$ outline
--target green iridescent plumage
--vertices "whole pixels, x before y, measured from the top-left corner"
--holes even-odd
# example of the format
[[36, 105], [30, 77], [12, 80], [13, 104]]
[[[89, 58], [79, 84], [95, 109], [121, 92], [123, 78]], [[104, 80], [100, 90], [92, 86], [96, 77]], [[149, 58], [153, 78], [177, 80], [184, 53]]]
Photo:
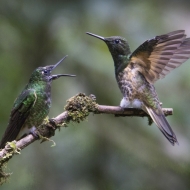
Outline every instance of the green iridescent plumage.
[[157, 36], [152, 39], [146, 41], [141, 45], [131, 54], [129, 46], [127, 41], [122, 37], [118, 36], [106, 37], [102, 37], [88, 32], [86, 33], [90, 35], [100, 39], [104, 41], [107, 45], [113, 58], [114, 62], [115, 70], [115, 74], [118, 85], [123, 95], [123, 98], [120, 104], [120, 106], [124, 108], [131, 107], [140, 108], [149, 114], [158, 127], [164, 135], [170, 142], [173, 146], [177, 142], [177, 138], [166, 119], [162, 111], [160, 103], [156, 92], [153, 84], [157, 80], [166, 76], [169, 72], [178, 67], [185, 61], [190, 58], [190, 38], [186, 38], [185, 31], [183, 30], [178, 30], [164, 35]]
[[74, 76], [76, 75], [63, 74], [51, 75], [52, 70], [62, 62], [66, 56], [57, 63], [57, 64], [44, 67], [40, 67], [35, 70], [30, 77], [29, 82], [21, 93], [15, 101], [11, 112], [9, 122], [5, 132], [0, 143], [0, 148], [4, 148], [6, 142], [10, 142], [19, 138], [23, 135], [34, 131], [34, 129], [40, 125], [48, 114], [51, 104], [51, 82], [56, 79], [63, 76]]

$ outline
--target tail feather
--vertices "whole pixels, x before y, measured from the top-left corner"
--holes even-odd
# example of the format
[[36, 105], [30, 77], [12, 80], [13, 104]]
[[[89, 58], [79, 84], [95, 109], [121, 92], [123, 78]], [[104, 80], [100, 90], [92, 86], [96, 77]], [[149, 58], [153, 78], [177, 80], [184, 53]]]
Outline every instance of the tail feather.
[[146, 110], [158, 127], [163, 134], [169, 141], [172, 145], [175, 145], [175, 143], [179, 144], [177, 140], [176, 136], [166, 119], [162, 110], [161, 107], [159, 109], [155, 110], [154, 110], [149, 107], [145, 107]]

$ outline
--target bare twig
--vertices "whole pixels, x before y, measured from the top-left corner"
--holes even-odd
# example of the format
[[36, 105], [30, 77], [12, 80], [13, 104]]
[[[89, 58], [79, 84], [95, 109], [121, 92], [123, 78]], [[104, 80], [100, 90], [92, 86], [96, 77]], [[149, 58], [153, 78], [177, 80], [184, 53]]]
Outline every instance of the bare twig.
[[[96, 105], [98, 106], [97, 109], [99, 113], [110, 114], [114, 114], [116, 116], [131, 116], [129, 117], [133, 116], [144, 117], [149, 115], [142, 110], [133, 108], [128, 108], [124, 109], [119, 106], [114, 106], [100, 105]], [[172, 115], [173, 113], [173, 109], [171, 108], [164, 108], [162, 109], [165, 115], [165, 116]]]

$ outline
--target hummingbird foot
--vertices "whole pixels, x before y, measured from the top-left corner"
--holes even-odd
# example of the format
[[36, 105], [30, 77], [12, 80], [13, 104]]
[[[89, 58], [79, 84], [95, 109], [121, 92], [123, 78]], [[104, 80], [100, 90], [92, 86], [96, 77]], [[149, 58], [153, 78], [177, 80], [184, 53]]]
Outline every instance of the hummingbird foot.
[[56, 146], [56, 143], [52, 140], [46, 137], [42, 136], [38, 130], [37, 130], [35, 126], [33, 126], [30, 130], [30, 134], [31, 134], [36, 138], [42, 140], [41, 143], [46, 142], [44, 141], [49, 141], [53, 143], [51, 146], [51, 147]]
[[31, 134], [36, 138], [40, 138], [40, 135], [35, 126], [33, 126], [30, 130], [29, 134], [30, 133]]
[[[50, 126], [48, 124], [48, 127], [50, 127], [54, 130], [57, 128], [57, 125], [54, 119], [49, 119]], [[53, 135], [52, 134], [52, 136], [53, 136]]]

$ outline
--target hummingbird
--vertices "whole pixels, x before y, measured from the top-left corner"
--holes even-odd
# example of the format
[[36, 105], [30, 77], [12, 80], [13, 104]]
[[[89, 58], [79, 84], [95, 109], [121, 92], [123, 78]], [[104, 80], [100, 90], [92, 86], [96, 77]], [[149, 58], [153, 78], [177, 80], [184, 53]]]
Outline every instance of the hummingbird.
[[133, 52], [131, 53], [129, 45], [126, 39], [120, 36], [103, 37], [92, 33], [86, 32], [86, 34], [90, 35], [104, 41], [106, 43], [111, 54], [114, 62], [115, 73], [115, 77], [123, 97], [120, 103], [120, 107], [125, 108], [136, 108], [141, 109], [151, 116], [152, 119], [156, 124], [160, 130], [172, 145], [178, 144], [176, 136], [166, 119], [161, 107], [161, 104], [159, 100], [155, 89], [154, 84], [157, 80], [163, 78], [170, 72], [174, 69], [180, 66], [185, 61], [190, 58], [190, 38], [186, 38], [185, 31], [183, 30], [178, 30], [163, 35], [159, 35], [151, 39], [147, 40], [142, 44]]
[[24, 135], [31, 133], [36, 136], [35, 131], [36, 127], [40, 125], [47, 116], [49, 112], [51, 104], [51, 87], [52, 81], [64, 76], [74, 77], [76, 75], [67, 74], [63, 74], [51, 75], [51, 72], [68, 56], [64, 56], [59, 62], [54, 65], [51, 65], [43, 67], [39, 67], [33, 71], [28, 83], [15, 101], [11, 112], [9, 122], [4, 134], [0, 143], [0, 149], [4, 148], [7, 142], [10, 142], [14, 140], [18, 140], [20, 138]]

